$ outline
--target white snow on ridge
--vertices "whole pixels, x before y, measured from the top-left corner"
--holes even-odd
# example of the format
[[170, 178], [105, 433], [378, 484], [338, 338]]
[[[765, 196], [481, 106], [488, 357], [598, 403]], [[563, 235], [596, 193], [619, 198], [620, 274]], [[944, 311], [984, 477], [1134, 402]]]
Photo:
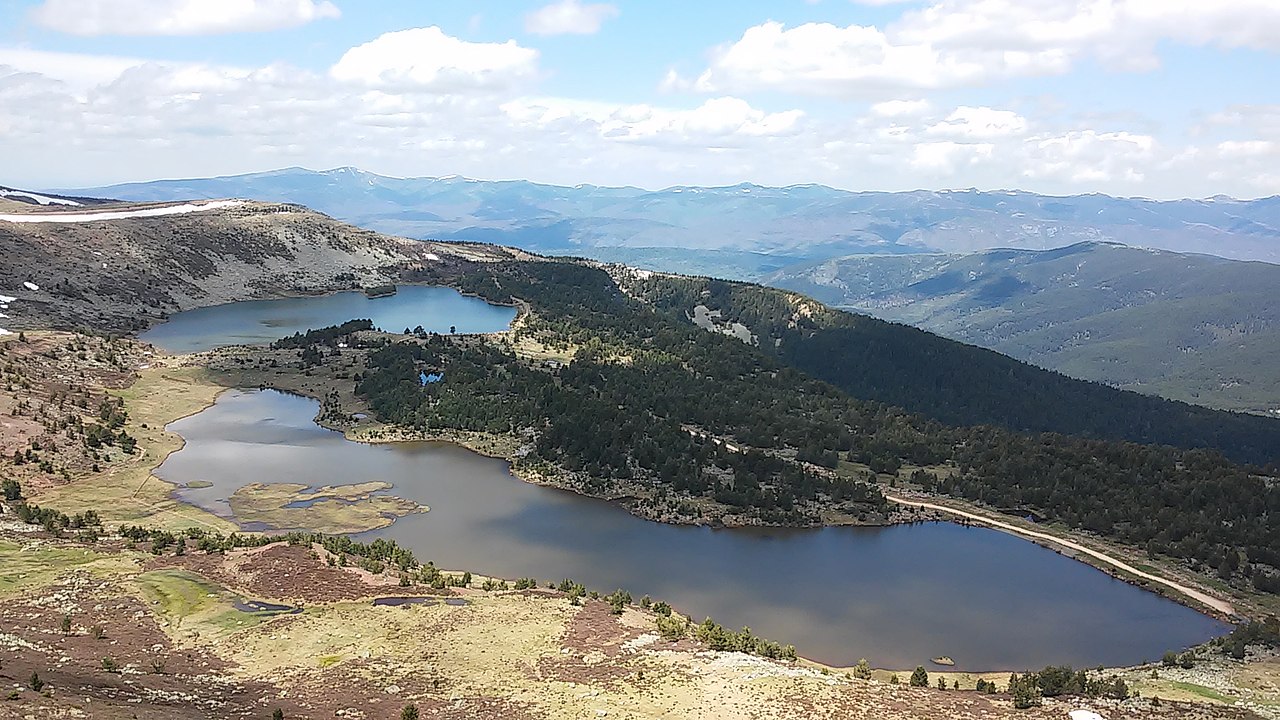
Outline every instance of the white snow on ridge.
[[18, 298], [11, 296], [0, 295], [0, 303], [9, 303], [13, 302]]
[[38, 291], [39, 287], [38, 285], [29, 281], [24, 281], [23, 285], [27, 289], [31, 291]]
[[12, 332], [6, 329], [2, 328], [0, 328], [0, 336], [9, 335], [13, 334]]
[[9, 190], [0, 190], [0, 197], [17, 198], [25, 198], [34, 201], [42, 206], [53, 205], [82, 206], [81, 203], [68, 199], [51, 197], [23, 191]]
[[439, 261], [442, 259], [438, 255], [429, 252], [424, 255], [426, 259], [433, 261]]
[[132, 210], [95, 212], [23, 214], [0, 214], [0, 220], [16, 223], [81, 223], [143, 217], [152, 217], [185, 214], [241, 205], [245, 201], [235, 200], [223, 200], [200, 203], [190, 203], [173, 206]]

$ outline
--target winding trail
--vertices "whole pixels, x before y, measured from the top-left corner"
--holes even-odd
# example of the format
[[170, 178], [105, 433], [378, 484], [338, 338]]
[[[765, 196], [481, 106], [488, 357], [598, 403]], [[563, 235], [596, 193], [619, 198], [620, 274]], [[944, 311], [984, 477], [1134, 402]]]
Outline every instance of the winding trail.
[[1042, 540], [1070, 549], [1097, 559], [1137, 577], [1166, 586], [1228, 616], [1236, 614], [1230, 603], [1195, 589], [1138, 569], [1127, 563], [1114, 557], [1051, 534], [1030, 530], [986, 516], [961, 510], [943, 505], [907, 499], [885, 494], [887, 500], [903, 505], [928, 509], [962, 517], [1024, 537]]

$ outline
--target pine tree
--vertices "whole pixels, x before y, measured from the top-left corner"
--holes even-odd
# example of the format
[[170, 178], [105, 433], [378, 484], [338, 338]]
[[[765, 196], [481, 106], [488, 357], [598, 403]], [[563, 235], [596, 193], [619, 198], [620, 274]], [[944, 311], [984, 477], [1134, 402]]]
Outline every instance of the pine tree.
[[1035, 675], [1031, 673], [1027, 673], [1021, 676], [1014, 674], [1010, 677], [1009, 689], [1013, 697], [1014, 708], [1025, 709], [1041, 705], [1041, 695], [1037, 683]]

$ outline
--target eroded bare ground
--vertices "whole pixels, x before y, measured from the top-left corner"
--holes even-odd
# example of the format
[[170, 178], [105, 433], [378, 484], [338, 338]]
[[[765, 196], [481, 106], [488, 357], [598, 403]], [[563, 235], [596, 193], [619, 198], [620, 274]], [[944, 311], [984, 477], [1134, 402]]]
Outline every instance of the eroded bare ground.
[[125, 455], [118, 427], [112, 423], [112, 414], [120, 412], [107, 391], [126, 387], [134, 381], [136, 369], [150, 361], [147, 352], [139, 343], [68, 333], [42, 331], [0, 339], [0, 454], [4, 477], [21, 481], [26, 488], [36, 491], [70, 482], [73, 478], [111, 465]]
[[[810, 665], [707, 650], [689, 638], [673, 642], [658, 637], [653, 614], [634, 606], [615, 616], [605, 602], [587, 599], [577, 607], [563, 593], [547, 590], [488, 592], [466, 587], [441, 592], [397, 586], [392, 577], [328, 565], [323, 550], [281, 544], [223, 554], [150, 555], [144, 547], [82, 546], [0, 522], [0, 717], [169, 718], [268, 718], [278, 706], [287, 718], [397, 718], [409, 702], [426, 718], [1027, 718], [1065, 718], [1071, 709], [1090, 708], [1109, 718], [1253, 718], [1238, 708], [1152, 701], [1047, 701], [1044, 707], [1015, 712], [1007, 696], [917, 688], [853, 679]], [[236, 601], [264, 601], [293, 606], [305, 597], [301, 612], [237, 610]], [[373, 606], [372, 597], [423, 596], [427, 601], [402, 607]], [[33, 672], [44, 685], [33, 691]]]

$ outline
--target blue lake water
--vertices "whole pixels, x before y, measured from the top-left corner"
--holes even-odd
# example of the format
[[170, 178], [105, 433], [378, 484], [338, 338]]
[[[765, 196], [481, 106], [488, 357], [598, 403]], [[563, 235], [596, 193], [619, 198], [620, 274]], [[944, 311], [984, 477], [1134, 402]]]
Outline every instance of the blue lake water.
[[1039, 546], [998, 531], [939, 522], [876, 529], [843, 527], [808, 530], [731, 530], [673, 526], [643, 520], [607, 503], [521, 482], [510, 474], [508, 465], [453, 446], [431, 443], [362, 446], [314, 424], [317, 402], [272, 391], [230, 391], [208, 410], [171, 424], [188, 442], [156, 471], [170, 482], [209, 481], [209, 488], [180, 488], [178, 497], [230, 518], [226, 497], [250, 482], [289, 482], [320, 486], [383, 480], [395, 486], [390, 492], [431, 507], [428, 513], [408, 516], [361, 539], [388, 536], [443, 568], [465, 569], [510, 578], [575, 579], [604, 593], [619, 588], [665, 600], [698, 619], [708, 615], [731, 627], [749, 626], [761, 636], [795, 644], [802, 655], [826, 662], [849, 665], [864, 657], [877, 666], [910, 668], [943, 654], [953, 657], [959, 670], [1025, 669], [1065, 663], [1077, 666], [1122, 665], [1159, 658], [1164, 651], [1199, 643], [1229, 629], [1224, 624]]
[[376, 327], [393, 333], [420, 325], [429, 332], [448, 333], [453, 326], [460, 332], [481, 333], [506, 330], [516, 315], [514, 308], [492, 305], [480, 299], [464, 296], [449, 287], [401, 286], [395, 295], [370, 299], [363, 292], [343, 292], [329, 295], [240, 302], [195, 309], [174, 314], [169, 320], [142, 333], [138, 338], [170, 352], [181, 353], [199, 352], [226, 345], [267, 343], [288, 335], [360, 318], [371, 319]]

